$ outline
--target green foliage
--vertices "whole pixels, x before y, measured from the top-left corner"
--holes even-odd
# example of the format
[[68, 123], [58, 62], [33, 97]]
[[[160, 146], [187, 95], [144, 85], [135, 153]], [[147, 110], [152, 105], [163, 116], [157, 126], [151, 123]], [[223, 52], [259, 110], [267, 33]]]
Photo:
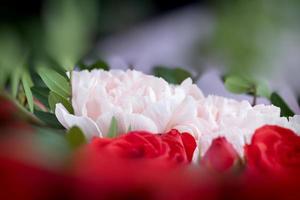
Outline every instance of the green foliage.
[[287, 104], [279, 94], [275, 92], [274, 91], [271, 95], [270, 100], [272, 104], [280, 108], [281, 110], [281, 116], [287, 117], [294, 116], [295, 113], [291, 110]]
[[91, 65], [87, 65], [83, 63], [82, 62], [78, 64], [78, 67], [82, 70], [88, 70], [90, 71], [94, 69], [102, 69], [108, 71], [110, 68], [108, 64], [103, 60], [100, 59], [98, 60], [92, 64]]
[[94, 28], [97, 17], [97, 13], [95, 9], [97, 8], [96, 1], [92, 0], [87, 1], [85, 0], [66, 0], [62, 1], [58, 0], [51, 0], [46, 5], [45, 25], [46, 33], [46, 43], [47, 51], [51, 57], [55, 60], [67, 71], [71, 71], [79, 59], [80, 60], [84, 55], [89, 47], [89, 40], [91, 32]]
[[270, 96], [270, 92], [268, 87], [267, 84], [261, 81], [256, 81], [236, 75], [228, 75], [230, 76], [226, 76], [224, 81], [225, 87], [228, 90], [233, 93], [241, 94], [246, 93], [250, 94], [251, 95], [264, 97], [269, 98]]
[[101, 60], [97, 60], [96, 62], [91, 65], [90, 66], [91, 71], [93, 69], [102, 69], [107, 71], [109, 70], [109, 66], [105, 61]]
[[43, 68], [39, 68], [38, 70], [38, 74], [39, 74], [41, 78], [50, 90], [62, 96], [63, 97], [67, 98], [70, 96], [71, 92], [71, 88], [70, 84], [67, 79], [55, 71], [45, 67]]
[[169, 68], [162, 66], [158, 66], [153, 68], [153, 74], [158, 77], [164, 78], [167, 82], [174, 84], [179, 84], [187, 78], [190, 77], [192, 77], [192, 74], [189, 72], [183, 69], [179, 68]]
[[3, 27], [0, 31], [0, 72], [1, 70], [0, 77], [0, 88], [3, 89], [6, 83], [10, 76], [14, 74], [16, 69], [20, 67], [24, 64], [24, 56], [25, 54], [22, 47], [20, 39], [17, 33], [9, 27]]
[[109, 131], [107, 135], [109, 138], [113, 138], [117, 136], [118, 130], [118, 128], [117, 121], [115, 117], [112, 117], [110, 125]]
[[76, 126], [74, 126], [66, 133], [65, 137], [69, 145], [72, 149], [75, 149], [81, 146], [82, 145], [87, 143], [87, 141], [84, 134], [80, 128]]
[[65, 98], [52, 91], [50, 91], [48, 99], [49, 105], [52, 112], [53, 112], [55, 111], [55, 107], [57, 103], [62, 103], [64, 106], [69, 112], [70, 113], [74, 113], [72, 106], [69, 101]]
[[268, 98], [268, 100], [271, 96], [271, 93], [269, 88], [267, 84], [264, 82], [259, 82], [256, 87], [256, 92], [258, 96]]
[[26, 97], [29, 108], [29, 109], [32, 113], [34, 109], [34, 105], [33, 96], [30, 88], [33, 86], [33, 83], [30, 76], [28, 72], [24, 72], [26, 73], [23, 73], [22, 78], [22, 82]]
[[38, 111], [36, 109], [34, 113], [37, 118], [38, 118], [48, 126], [53, 128], [62, 129], [63, 129], [62, 125], [59, 122], [54, 114], [48, 112]]
[[22, 73], [22, 69], [21, 67], [17, 67], [14, 72], [15, 73], [11, 73], [11, 93], [14, 98], [17, 97], [17, 93], [18, 93], [19, 86], [21, 79]]
[[253, 91], [253, 87], [254, 87], [252, 82], [248, 80], [238, 76], [232, 76], [234, 75], [225, 77], [225, 83], [224, 83], [227, 90], [229, 90], [231, 92], [239, 94], [244, 93], [248, 93], [252, 91]]
[[48, 97], [50, 90], [48, 88], [44, 87], [33, 86], [31, 89], [32, 92], [34, 97], [40, 101], [43, 105], [49, 108]]
[[218, 0], [216, 16], [216, 28], [207, 50], [208, 51], [221, 61], [231, 72], [245, 74], [255, 77], [259, 72], [266, 73], [273, 67], [274, 55], [280, 53], [280, 40], [282, 32], [287, 26], [291, 25], [287, 23], [283, 23], [283, 19], [292, 13], [283, 9], [287, 6], [279, 7], [285, 1], [277, 1], [276, 4], [272, 4], [271, 1], [267, 2], [259, 0], [244, 1], [242, 0], [230, 0], [225, 2], [219, 1]]
[[[62, 103], [70, 113], [74, 113], [70, 102], [71, 88], [70, 81], [66, 74], [66, 71], [71, 71], [75, 65], [88, 51], [92, 32], [95, 27], [97, 18], [97, 0], [48, 0], [44, 8], [47, 9], [42, 13], [43, 19], [43, 25], [38, 21], [22, 24], [16, 29], [11, 29], [11, 27], [4, 27], [0, 31], [0, 92], [8, 96], [17, 106], [25, 120], [33, 124], [40, 126], [45, 125], [57, 129], [63, 128], [53, 113], [56, 103]], [[109, 70], [108, 64], [101, 60], [99, 60], [88, 67], [91, 69], [100, 69]]]

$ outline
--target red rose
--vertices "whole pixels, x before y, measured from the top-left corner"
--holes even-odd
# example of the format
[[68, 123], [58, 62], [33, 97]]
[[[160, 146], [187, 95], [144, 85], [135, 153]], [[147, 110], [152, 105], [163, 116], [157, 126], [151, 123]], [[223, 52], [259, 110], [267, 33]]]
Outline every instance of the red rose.
[[249, 171], [255, 172], [259, 172], [263, 174], [275, 174], [273, 173], [282, 174], [299, 174], [300, 170], [300, 137], [298, 136], [292, 131], [288, 129], [277, 126], [264, 126], [264, 127], [257, 129], [252, 139], [251, 144], [245, 147], [245, 154]]
[[222, 137], [214, 139], [211, 145], [205, 154], [202, 160], [201, 159], [201, 164], [204, 168], [215, 171], [220, 172], [224, 172], [229, 170], [233, 168], [240, 160], [239, 156], [235, 149], [234, 148], [224, 137]]
[[111, 139], [107, 138], [94, 138], [91, 143], [90, 146], [106, 154], [110, 154], [117, 157], [135, 159], [157, 159], [174, 161], [177, 163], [189, 163], [192, 159], [193, 153], [196, 147], [196, 143], [194, 138], [190, 134], [186, 133], [181, 134], [176, 130], [172, 130], [165, 134], [154, 134], [143, 131], [134, 131], [116, 138]]
[[[188, 167], [190, 166], [177, 163], [189, 162], [192, 157], [192, 153], [195, 148], [195, 141], [193, 137], [188, 134], [180, 134], [177, 130], [173, 130], [168, 133], [159, 135], [138, 131], [129, 133], [113, 139], [106, 139], [96, 138], [89, 144], [78, 150], [73, 156], [70, 173], [79, 180], [72, 191], [74, 195], [80, 199], [110, 199], [150, 199], [156, 200], [163, 199], [200, 199], [200, 197], [206, 199], [214, 199], [218, 192], [217, 182], [207, 174], [202, 174], [199, 168]], [[175, 162], [176, 167], [173, 167]]]

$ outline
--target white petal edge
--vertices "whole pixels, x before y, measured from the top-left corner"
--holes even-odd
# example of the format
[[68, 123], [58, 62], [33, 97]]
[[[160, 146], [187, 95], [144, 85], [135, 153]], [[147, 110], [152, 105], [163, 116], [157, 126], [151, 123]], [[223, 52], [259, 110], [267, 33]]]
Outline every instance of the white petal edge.
[[60, 103], [58, 104], [56, 104], [55, 113], [56, 116], [59, 122], [67, 129], [71, 128], [73, 126], [77, 126], [80, 128], [81, 128], [88, 140], [92, 139], [95, 136], [102, 137], [102, 134], [94, 121], [87, 117], [81, 116], [76, 116], [69, 113], [64, 106]]

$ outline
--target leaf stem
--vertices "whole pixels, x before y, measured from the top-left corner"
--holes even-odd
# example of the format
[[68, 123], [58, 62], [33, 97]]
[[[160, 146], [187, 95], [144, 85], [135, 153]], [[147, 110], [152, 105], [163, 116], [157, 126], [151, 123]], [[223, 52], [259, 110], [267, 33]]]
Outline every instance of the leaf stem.
[[255, 106], [257, 103], [257, 91], [255, 85], [253, 88], [253, 97], [252, 106]]

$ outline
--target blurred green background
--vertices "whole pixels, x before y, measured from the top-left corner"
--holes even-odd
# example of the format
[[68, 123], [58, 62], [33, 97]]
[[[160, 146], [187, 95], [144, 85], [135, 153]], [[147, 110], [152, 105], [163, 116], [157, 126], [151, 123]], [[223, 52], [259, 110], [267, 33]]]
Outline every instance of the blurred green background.
[[298, 77], [299, 73], [300, 57], [299, 23], [300, 17], [300, 1], [296, 0], [197, 0], [176, 0], [172, 1], [146, 0], [115, 0], [31, 0], [27, 1], [5, 0], [0, 5], [0, 87], [12, 87], [13, 94], [17, 93], [16, 85], [21, 78], [27, 84], [29, 89], [34, 84], [23, 71], [28, 71], [29, 75], [35, 71], [37, 67], [46, 66], [69, 71], [83, 63], [91, 64], [99, 59], [107, 61], [112, 68], [134, 68], [149, 73], [154, 66], [180, 67], [190, 71], [194, 79], [206, 94], [217, 94], [239, 99], [245, 99], [224, 92], [222, 88], [214, 88], [216, 83], [204, 80], [205, 74], [213, 72], [213, 76], [217, 76], [224, 81], [226, 89], [234, 93], [243, 93], [270, 99], [271, 91], [279, 91], [288, 102], [291, 107], [298, 112], [299, 107], [296, 101], [300, 93]]

